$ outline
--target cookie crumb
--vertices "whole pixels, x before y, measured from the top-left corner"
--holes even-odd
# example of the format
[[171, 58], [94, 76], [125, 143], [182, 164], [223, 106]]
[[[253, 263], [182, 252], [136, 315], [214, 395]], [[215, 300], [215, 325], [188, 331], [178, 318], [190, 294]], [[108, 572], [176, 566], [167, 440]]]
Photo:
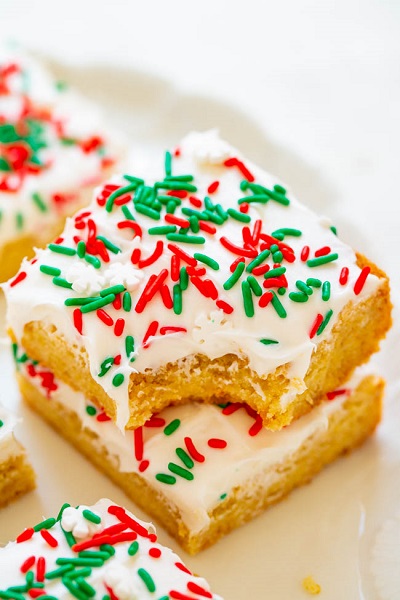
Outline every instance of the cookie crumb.
[[316, 595], [320, 594], [321, 590], [321, 586], [317, 583], [315, 581], [312, 576], [308, 576], [302, 580], [303, 589], [311, 595]]

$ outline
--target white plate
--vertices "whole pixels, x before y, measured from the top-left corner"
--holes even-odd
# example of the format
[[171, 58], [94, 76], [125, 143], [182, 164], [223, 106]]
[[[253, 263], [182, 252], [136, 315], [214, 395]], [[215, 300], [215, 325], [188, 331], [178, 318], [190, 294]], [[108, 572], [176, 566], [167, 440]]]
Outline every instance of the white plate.
[[[399, 337], [393, 330], [381, 356], [376, 360], [377, 369], [388, 378], [385, 419], [376, 436], [358, 451], [328, 468], [308, 486], [296, 491], [286, 500], [257, 519], [226, 537], [216, 545], [195, 558], [187, 556], [168, 535], [158, 528], [160, 540], [176, 549], [194, 571], [205, 576], [215, 590], [227, 600], [300, 600], [309, 597], [302, 587], [302, 580], [310, 574], [321, 586], [323, 600], [375, 600], [379, 597], [374, 587], [371, 572], [371, 548], [384, 521], [395, 515], [400, 491], [400, 416], [395, 400], [399, 390], [396, 380], [396, 359], [399, 354]], [[174, 144], [189, 130], [217, 127], [227, 139], [289, 184], [301, 199], [320, 212], [333, 216], [349, 238], [366, 244], [349, 223], [342, 223], [334, 205], [329, 185], [299, 158], [266, 138], [251, 118], [230, 106], [208, 98], [184, 95], [167, 82], [141, 73], [104, 67], [69, 68], [55, 64], [56, 73], [104, 105], [110, 119], [134, 139], [134, 149], [161, 150]], [[13, 377], [13, 367], [8, 348], [4, 344], [0, 352], [1, 399], [24, 418], [17, 435], [26, 446], [38, 475], [38, 489], [0, 513], [0, 544], [14, 538], [23, 528], [57, 512], [63, 502], [91, 504], [103, 495], [125, 505], [143, 518], [147, 517], [120, 491], [22, 404]], [[387, 576], [388, 588], [398, 585], [397, 569], [395, 564]], [[388, 240], [384, 253], [395, 251]]]

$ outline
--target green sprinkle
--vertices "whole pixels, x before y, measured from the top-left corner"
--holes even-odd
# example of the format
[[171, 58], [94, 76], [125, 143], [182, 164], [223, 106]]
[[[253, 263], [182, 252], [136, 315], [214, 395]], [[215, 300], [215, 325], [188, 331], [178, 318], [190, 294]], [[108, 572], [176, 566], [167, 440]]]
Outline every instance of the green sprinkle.
[[194, 253], [194, 258], [199, 261], [205, 264], [213, 269], [217, 271], [220, 267], [217, 261], [216, 261], [210, 257], [204, 254], [198, 253]]
[[148, 233], [151, 235], [166, 235], [171, 233], [175, 233], [177, 231], [177, 227], [173, 225], [168, 226], [167, 224], [167, 226], [153, 227], [148, 229]]
[[20, 230], [23, 228], [24, 222], [24, 218], [22, 213], [18, 212], [17, 214], [16, 212], [16, 227], [19, 231]]
[[171, 176], [172, 170], [172, 156], [170, 152], [168, 151], [166, 151], [165, 156], [165, 170], [166, 176]]
[[[84, 568], [77, 570], [76, 570], [68, 575], [68, 578], [71, 580], [77, 579], [82, 577], [86, 577], [90, 575], [92, 571], [91, 567], [84, 567]], [[78, 584], [79, 586], [79, 581]]]
[[337, 235], [337, 228], [335, 226], [331, 226], [330, 229], [334, 234], [335, 235]]
[[36, 192], [32, 194], [32, 199], [41, 212], [46, 212], [47, 210], [47, 206], [40, 195]]
[[39, 270], [45, 274], [53, 276], [58, 276], [61, 274], [61, 270], [58, 268], [47, 265], [41, 265]]
[[300, 303], [304, 303], [307, 302], [309, 297], [308, 294], [307, 294], [303, 292], [290, 292], [289, 295], [289, 297], [292, 301]]
[[179, 284], [177, 284], [173, 286], [173, 309], [175, 314], [180, 315], [182, 312], [182, 290]]
[[252, 196], [246, 196], [238, 200], [238, 204], [247, 203], [266, 203], [271, 199], [265, 194], [255, 194]]
[[86, 411], [89, 416], [93, 416], [97, 414], [97, 410], [94, 406], [90, 405], [87, 405], [86, 407]]
[[133, 556], [138, 552], [139, 548], [139, 543], [136, 541], [135, 541], [129, 546], [128, 550], [128, 554], [131, 556]]
[[265, 249], [267, 250], [262, 251], [257, 257], [250, 262], [246, 269], [246, 271], [251, 273], [255, 267], [259, 266], [262, 262], [268, 258], [271, 253], [269, 249]]
[[96, 235], [96, 239], [102, 241], [105, 247], [109, 250], [115, 254], [121, 252], [121, 249], [110, 241], [109, 239], [104, 236], [100, 235]]
[[[190, 227], [191, 231], [196, 234], [200, 231], [200, 227], [198, 218], [194, 215], [192, 215], [189, 217]], [[182, 232], [183, 231], [179, 232], [182, 233]]]
[[113, 366], [114, 362], [114, 357], [110, 356], [112, 357], [108, 357], [101, 363], [100, 368], [100, 373], [99, 371], [98, 377], [103, 377], [110, 369]]
[[15, 592], [0, 591], [0, 598], [7, 599], [20, 600], [24, 600], [25, 598], [26, 597], [22, 595]]
[[296, 287], [302, 292], [307, 295], [311, 295], [313, 292], [312, 288], [302, 281], [301, 280], [297, 280], [299, 281], [296, 281]]
[[171, 176], [173, 175], [167, 176], [165, 177], [165, 181], [175, 181], [186, 182], [190, 182], [194, 180], [194, 176], [189, 174], [187, 175], [177, 175]]
[[178, 419], [175, 419], [169, 423], [164, 429], [164, 434], [168, 436], [172, 434], [177, 430], [181, 423], [182, 422]]
[[179, 182], [181, 181], [174, 177], [174, 181], [169, 181], [167, 180], [163, 182], [156, 182], [154, 186], [155, 189], [182, 190], [190, 192], [197, 192], [197, 187], [185, 181]]
[[112, 382], [112, 384], [116, 387], [118, 387], [122, 385], [123, 383], [125, 378], [123, 374], [122, 373], [118, 373], [113, 377]]
[[96, 591], [87, 581], [82, 578], [80, 578], [76, 580], [79, 586], [80, 590], [82, 590], [88, 597], [92, 598], [96, 595]]
[[286, 318], [287, 314], [286, 310], [285, 309], [276, 294], [272, 291], [273, 297], [272, 295], [271, 303], [273, 306], [279, 317], [284, 318]]
[[79, 587], [77, 587], [77, 584], [66, 577], [62, 577], [62, 582], [71, 594], [79, 600], [87, 600], [87, 594], [79, 589]]
[[66, 531], [61, 527], [67, 542], [70, 547], [74, 546], [76, 544], [76, 540], [74, 536], [71, 532]]
[[110, 555], [108, 556], [113, 556], [115, 553], [115, 547], [110, 544], [103, 544], [100, 546], [100, 550], [108, 553]]
[[162, 473], [159, 473], [155, 475], [156, 480], [169, 485], [172, 485], [176, 483], [176, 479], [174, 476]]
[[187, 235], [176, 233], [171, 233], [166, 236], [169, 241], [173, 241], [173, 242], [193, 244], [201, 245], [205, 243], [205, 238], [201, 236], [195, 236]]
[[0, 157], [0, 171], [6, 172], [10, 172], [12, 170], [11, 167], [7, 161], [2, 157]]
[[72, 289], [72, 283], [69, 282], [65, 279], [61, 277], [56, 277], [58, 276], [54, 277], [52, 281], [54, 285], [56, 285], [60, 287], [63, 287], [68, 289]]
[[63, 513], [65, 509], [70, 507], [70, 504], [68, 503], [64, 503], [61, 508], [56, 519], [57, 522], [61, 520], [62, 516]]
[[153, 593], [156, 589], [156, 587], [154, 581], [149, 573], [145, 569], [141, 568], [139, 569], [138, 570], [138, 574], [146, 586], [149, 592]]
[[65, 300], [64, 304], [67, 306], [80, 306], [88, 304], [98, 299], [97, 297], [88, 297], [86, 298], [69, 298]]
[[331, 291], [331, 285], [329, 281], [325, 281], [322, 286], [322, 299], [323, 301], [327, 301], [330, 299]]
[[136, 220], [135, 218], [127, 206], [128, 205], [123, 205], [121, 208], [122, 211], [126, 219], [129, 220], [135, 221]]
[[286, 272], [286, 267], [277, 267], [270, 270], [264, 274], [264, 278], [267, 279], [268, 279], [281, 276], [282, 275]]
[[45, 520], [44, 520], [33, 527], [34, 531], [37, 532], [41, 530], [42, 529], [50, 529], [54, 526], [56, 522], [56, 518], [49, 518]]
[[247, 280], [250, 286], [253, 293], [257, 296], [261, 296], [263, 292], [261, 287], [257, 280], [254, 276], [251, 275], [247, 277]]
[[188, 453], [182, 448], [178, 447], [175, 451], [177, 455], [186, 467], [190, 469], [194, 467], [194, 462]]
[[176, 464], [177, 463], [170, 462], [168, 465], [168, 469], [173, 473], [187, 480], [192, 480], [195, 478], [194, 477], [193, 473]]
[[[104, 561], [109, 560], [110, 556], [109, 552], [105, 551], [94, 551], [84, 550], [79, 552], [79, 557], [84, 558], [100, 558]], [[88, 570], [91, 567], [87, 567]]]
[[236, 283], [240, 278], [245, 268], [245, 263], [242, 261], [237, 264], [237, 265], [233, 273], [223, 285], [224, 290], [230, 290]]
[[263, 344], [266, 345], [270, 345], [276, 344], [280, 343], [276, 340], [268, 338], [262, 338], [258, 341]]
[[137, 186], [145, 184], [144, 183], [144, 180], [140, 178], [126, 174], [124, 174], [123, 177], [125, 179], [129, 182], [133, 184], [134, 182]]
[[185, 266], [180, 269], [180, 286], [182, 291], [184, 291], [187, 289], [189, 282], [189, 277]]
[[227, 493], [224, 493], [220, 495], [220, 500], [224, 500], [227, 496]]
[[106, 297], [110, 294], [114, 294], [116, 295], [125, 291], [125, 286], [121, 284], [118, 284], [104, 289], [100, 292], [100, 296], [102, 297]]
[[285, 295], [287, 290], [286, 288], [282, 286], [283, 287], [279, 287], [278, 290], [277, 289], [279, 295], [281, 296]]
[[101, 517], [93, 512], [87, 509], [82, 510], [82, 514], [86, 520], [87, 520], [93, 523], [98, 524], [101, 522]]
[[0, 428], [3, 427], [4, 423], [0, 418]]
[[134, 362], [135, 358], [134, 354], [135, 348], [134, 340], [133, 336], [129, 335], [127, 335], [125, 339], [125, 347], [126, 355], [130, 362]]
[[83, 305], [80, 309], [83, 314], [88, 313], [103, 307], [111, 303], [115, 300], [115, 294], [110, 294], [104, 297], [101, 297], [87, 304]]
[[74, 569], [73, 565], [66, 565], [52, 571], [50, 571], [45, 574], [45, 578], [48, 579], [55, 579], [61, 577]]
[[331, 308], [326, 314], [324, 319], [320, 326], [319, 327], [316, 334], [319, 335], [322, 333], [328, 324], [333, 314], [333, 310]]
[[273, 253], [273, 259], [275, 263], [281, 263], [283, 259], [283, 253], [279, 250]]
[[135, 207], [137, 212], [145, 215], [154, 220], [159, 220], [160, 218], [160, 213], [156, 210], [145, 205], [141, 204], [137, 204]]
[[75, 256], [77, 251], [73, 248], [68, 247], [57, 244], [49, 244], [48, 247], [50, 250], [57, 253], [66, 255], [71, 256]]
[[73, 558], [61, 557], [56, 559], [55, 563], [62, 566], [65, 565], [82, 566], [82, 567], [86, 566], [95, 567], [101, 567], [105, 561], [99, 558]]
[[338, 259], [338, 254], [336, 253], [332, 253], [326, 255], [311, 259], [307, 260], [307, 266], [311, 267], [315, 267], [329, 263], [334, 261]]
[[302, 234], [301, 230], [296, 229], [292, 228], [279, 228], [270, 234], [274, 237], [278, 237], [276, 236], [282, 234], [285, 236], [287, 235], [296, 237], [300, 237]]
[[78, 242], [77, 247], [77, 254], [79, 258], [84, 258], [84, 257], [86, 253], [86, 243], [82, 240]]
[[251, 222], [251, 217], [248, 215], [232, 208], [227, 209], [227, 214], [234, 219], [240, 222], [247, 223]]
[[320, 288], [322, 284], [321, 280], [320, 280], [316, 278], [309, 278], [306, 280], [306, 284], [309, 286], [317, 288]]
[[106, 203], [105, 208], [107, 212], [111, 212], [114, 204], [115, 199], [128, 193], [134, 192], [137, 188], [138, 187], [138, 183], [136, 182], [121, 188], [120, 188], [114, 191], [108, 198]]
[[97, 257], [90, 254], [86, 254], [84, 257], [84, 261], [85, 260], [95, 268], [97, 269], [101, 267], [101, 262]]
[[248, 281], [242, 281], [242, 292], [244, 308], [246, 316], [250, 318], [254, 316], [254, 307], [252, 294], [250, 285]]
[[131, 311], [132, 303], [131, 294], [127, 291], [125, 291], [123, 295], [122, 303], [124, 311], [129, 312]]

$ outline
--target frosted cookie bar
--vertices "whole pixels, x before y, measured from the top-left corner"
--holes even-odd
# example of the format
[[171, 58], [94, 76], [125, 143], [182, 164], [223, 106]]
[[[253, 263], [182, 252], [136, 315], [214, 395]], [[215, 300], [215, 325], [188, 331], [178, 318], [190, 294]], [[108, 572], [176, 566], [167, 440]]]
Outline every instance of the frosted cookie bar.
[[23, 265], [18, 275], [6, 285], [9, 327], [30, 356], [55, 373], [57, 377], [104, 408], [121, 429], [140, 426], [155, 413], [172, 404], [196, 400], [208, 402], [246, 402], [261, 416], [264, 426], [276, 431], [311, 409], [329, 391], [336, 388], [377, 349], [391, 322], [388, 280], [382, 272], [339, 239], [329, 222], [300, 205], [274, 178], [250, 162], [213, 132], [188, 135], [177, 148], [156, 160], [132, 167], [131, 172], [99, 188], [91, 205], [69, 220], [61, 237]]
[[297, 486], [305, 484], [326, 465], [363, 442], [374, 430], [380, 419], [383, 383], [380, 378], [359, 373], [350, 381], [330, 394], [309, 413], [281, 431], [269, 431], [263, 428], [260, 416], [247, 405], [234, 403], [219, 406], [195, 403], [166, 408], [134, 431], [128, 429], [124, 435], [101, 409], [83, 395], [19, 353], [18, 380], [22, 394], [27, 403], [75, 447], [124, 490], [128, 496], [164, 526], [188, 552], [193, 554], [216, 542], [220, 537], [256, 516], [267, 507], [279, 501]]
[[106, 499], [102, 499], [92, 506], [81, 505], [75, 508], [65, 504], [56, 518], [48, 518], [25, 530], [12, 542], [0, 550], [0, 598], [56, 598], [60, 600], [74, 598], [82, 600], [89, 598], [118, 599], [198, 600], [202, 598], [221, 600], [220, 596], [212, 593], [208, 584], [203, 578], [193, 575], [172, 550], [159, 544], [152, 524], [141, 521], [122, 507]]
[[61, 232], [66, 217], [90, 201], [93, 187], [110, 175], [116, 162], [122, 155], [122, 142], [103, 123], [103, 116], [97, 108], [57, 81], [36, 61], [20, 52], [0, 48], [0, 280], [3, 281], [15, 274], [24, 256], [32, 256], [34, 246], [43, 246]]
[[19, 497], [35, 488], [35, 474], [27, 458], [25, 450], [15, 437], [14, 430], [18, 419], [9, 411], [0, 404], [0, 508], [5, 506]]

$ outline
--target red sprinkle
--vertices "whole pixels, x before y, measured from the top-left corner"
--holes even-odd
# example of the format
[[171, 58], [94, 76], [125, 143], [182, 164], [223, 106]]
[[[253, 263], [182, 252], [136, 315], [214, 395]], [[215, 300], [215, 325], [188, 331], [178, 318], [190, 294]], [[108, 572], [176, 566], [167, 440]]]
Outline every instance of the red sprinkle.
[[73, 312], [73, 322], [76, 329], [77, 329], [78, 333], [82, 335], [83, 321], [83, 317], [82, 313], [79, 308], [75, 308]]
[[222, 449], [226, 447], [227, 446], [227, 442], [225, 440], [217, 438], [210, 438], [207, 443], [209, 447], [217, 449]]
[[245, 202], [241, 204], [239, 208], [239, 211], [245, 214], [247, 214], [249, 210], [250, 207], [248, 203], [246, 202]]
[[20, 568], [21, 573], [25, 573], [30, 570], [33, 565], [34, 565], [36, 558], [35, 556], [30, 556], [24, 561]]
[[125, 324], [125, 320], [121, 318], [120, 318], [116, 321], [114, 329], [114, 333], [116, 337], [120, 337], [122, 334], [124, 330]]
[[139, 248], [135, 248], [132, 253], [131, 257], [131, 261], [133, 264], [137, 264], [139, 262], [141, 255], [141, 249]]
[[40, 529], [40, 534], [50, 547], [54, 548], [58, 546], [58, 542], [47, 529], [42, 529], [41, 531]]
[[245, 262], [245, 258], [242, 256], [241, 256], [234, 260], [230, 266], [230, 272], [234, 272], [237, 266], [240, 262]]
[[188, 196], [188, 192], [185, 190], [171, 190], [167, 192], [168, 197], [169, 196], [176, 197], [182, 199], [186, 198]]
[[354, 294], [359, 295], [363, 288], [367, 278], [371, 270], [370, 266], [365, 266], [361, 271], [361, 272], [354, 285]]
[[46, 595], [46, 592], [42, 589], [35, 588], [31, 588], [28, 592], [29, 596], [32, 598], [38, 598], [44, 595]]
[[348, 393], [348, 390], [346, 389], [337, 389], [339, 390], [332, 391], [327, 393], [326, 395], [328, 400], [332, 400], [336, 398], [338, 396], [343, 395]]
[[271, 301], [273, 297], [273, 293], [269, 291], [267, 291], [260, 297], [259, 302], [259, 306], [263, 308], [267, 306]]
[[347, 283], [349, 275], [349, 271], [348, 267], [343, 267], [341, 271], [339, 279], [339, 283], [342, 285], [344, 285]]
[[45, 559], [44, 557], [39, 557], [37, 561], [36, 576], [36, 578], [38, 582], [44, 582], [46, 568]]
[[33, 528], [27, 528], [16, 538], [16, 542], [19, 543], [26, 541], [30, 539], [31, 539], [35, 532]]
[[187, 587], [190, 592], [195, 593], [203, 597], [207, 598], [211, 598], [213, 597], [211, 593], [205, 589], [194, 582], [187, 582]]
[[187, 330], [187, 329], [183, 327], [173, 326], [165, 326], [160, 328], [160, 334], [163, 335], [167, 335], [170, 333], [185, 332], [186, 334]]
[[303, 262], [307, 261], [310, 253], [310, 247], [308, 246], [304, 246], [301, 251], [301, 253], [300, 257]]
[[72, 546], [72, 551], [77, 552], [90, 548], [94, 547], [98, 547], [104, 544], [108, 544], [113, 545], [117, 543], [129, 541], [135, 541], [137, 538], [137, 534], [134, 530], [129, 532], [123, 532], [119, 534], [113, 535], [99, 535], [92, 538], [79, 543]]
[[224, 300], [220, 300], [220, 299], [216, 301], [216, 306], [222, 310], [225, 314], [230, 314], [233, 312], [234, 308], [226, 302]]
[[236, 245], [231, 242], [226, 238], [223, 235], [220, 239], [220, 243], [227, 249], [233, 253], [239, 255], [243, 257], [255, 258], [259, 254], [255, 248], [242, 248]]
[[139, 465], [138, 468], [139, 472], [142, 472], [146, 471], [150, 464], [151, 463], [147, 460], [143, 460]]
[[121, 507], [116, 505], [111, 505], [113, 506], [108, 507], [108, 512], [113, 515], [117, 517], [120, 521], [126, 524], [135, 532], [143, 537], [151, 539], [152, 534], [148, 533], [147, 529], [141, 525], [136, 521], [128, 515], [127, 515], [125, 510]]
[[183, 228], [190, 227], [190, 223], [188, 219], [181, 218], [173, 214], [168, 214], [168, 213], [164, 216], [164, 220], [168, 223], [170, 223], [178, 226]]
[[142, 230], [140, 226], [137, 222], [129, 220], [123, 220], [125, 221], [120, 221], [117, 225], [118, 228], [121, 229], [129, 228], [132, 229], [137, 236], [142, 237]]
[[215, 234], [217, 230], [215, 226], [205, 221], [199, 220], [199, 222], [198, 222], [200, 230], [204, 231], [211, 234]]
[[189, 255], [183, 250], [178, 246], [172, 243], [168, 244], [168, 249], [188, 264], [192, 266], [196, 266], [198, 261]]
[[314, 256], [317, 257], [324, 256], [330, 253], [331, 252], [331, 248], [327, 246], [325, 246], [315, 251], [315, 252]]
[[120, 310], [122, 305], [121, 295], [120, 293], [116, 295], [114, 300], [112, 304], [113, 306], [116, 310]]
[[202, 206], [202, 201], [199, 199], [193, 196], [189, 196], [189, 201], [191, 204], [197, 208], [201, 208]]
[[232, 157], [224, 161], [224, 166], [229, 167], [237, 167], [242, 174], [249, 182], [253, 182], [255, 179], [251, 172], [249, 171], [242, 161], [241, 161], [236, 157]]
[[122, 356], [123, 355], [119, 354], [114, 357], [114, 365], [119, 366], [121, 364]]
[[318, 313], [315, 319], [309, 334], [310, 339], [312, 339], [316, 334], [319, 328], [323, 321], [323, 315], [319, 313]]
[[173, 307], [173, 301], [169, 288], [165, 284], [161, 286], [160, 291], [161, 296], [164, 304], [167, 309], [172, 309]]
[[142, 343], [142, 347], [145, 348], [149, 347], [150, 343], [148, 341], [150, 337], [154, 337], [156, 334], [158, 329], [159, 323], [158, 321], [152, 321], [149, 326], [144, 336]]
[[138, 313], [142, 313], [147, 304], [153, 297], [160, 288], [164, 282], [168, 275], [168, 270], [163, 268], [158, 275], [151, 275], [137, 303], [134, 310]]
[[98, 317], [102, 322], [108, 326], [112, 326], [114, 323], [113, 319], [112, 318], [106, 311], [102, 309], [98, 309], [96, 312], [96, 313]]
[[99, 422], [106, 422], [111, 420], [111, 418], [104, 412], [97, 414], [96, 416], [96, 420]]
[[176, 562], [175, 565], [178, 569], [190, 575], [192, 575], [192, 573], [184, 564], [180, 562]]
[[140, 269], [149, 266], [155, 262], [159, 259], [163, 252], [164, 245], [162, 240], [158, 240], [154, 251], [148, 258], [141, 260], [139, 258], [138, 265]]
[[24, 280], [27, 276], [27, 274], [25, 271], [21, 271], [14, 279], [11, 283], [10, 281], [10, 287], [13, 287]]
[[144, 445], [143, 440], [143, 428], [140, 426], [134, 430], [134, 447], [135, 457], [138, 462], [140, 462], [143, 458]]
[[193, 600], [193, 596], [187, 596], [187, 595], [175, 590], [171, 590], [169, 593], [170, 598], [174, 600]]
[[171, 257], [171, 270], [170, 268], [171, 273], [171, 277], [172, 281], [177, 281], [179, 280], [180, 272], [180, 261], [179, 257], [175, 254], [174, 253]]
[[270, 270], [270, 266], [267, 264], [263, 264], [265, 265], [260, 265], [256, 267], [252, 270], [252, 274], [255, 276], [261, 276], [263, 275]]
[[263, 424], [261, 417], [257, 414], [255, 418], [255, 422], [254, 423], [250, 428], [248, 432], [249, 435], [253, 437], [255, 436], [262, 430]]
[[207, 191], [210, 194], [215, 193], [218, 189], [219, 185], [219, 181], [215, 181], [209, 185]]
[[150, 548], [149, 552], [148, 552], [150, 557], [151, 556], [153, 558], [159, 558], [161, 555], [161, 550], [158, 548], [153, 547], [155, 548]]
[[205, 461], [205, 456], [200, 453], [196, 448], [193, 441], [190, 437], [185, 437], [184, 440], [187, 450], [193, 460], [202, 463]]
[[143, 425], [146, 427], [156, 427], [154, 428], [160, 427], [164, 427], [166, 423], [165, 419], [162, 418], [154, 415]]

